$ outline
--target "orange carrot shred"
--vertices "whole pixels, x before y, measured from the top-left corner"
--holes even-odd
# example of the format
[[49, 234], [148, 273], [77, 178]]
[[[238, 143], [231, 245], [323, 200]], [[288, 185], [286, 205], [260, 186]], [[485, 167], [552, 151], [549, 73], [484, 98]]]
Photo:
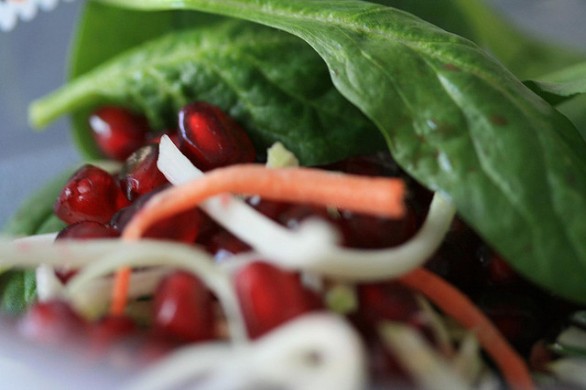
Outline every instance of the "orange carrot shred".
[[[361, 212], [397, 218], [403, 217], [406, 211], [404, 203], [405, 185], [401, 179], [391, 178], [376, 178], [343, 174], [308, 168], [269, 169], [264, 166], [255, 164], [244, 164], [217, 169], [197, 180], [165, 190], [148, 201], [129, 223], [122, 234], [122, 239], [130, 240], [139, 239], [148, 227], [157, 221], [193, 207], [210, 197], [221, 194], [232, 193], [243, 195], [259, 195], [267, 199], [317, 204], [348, 209], [355, 212]], [[131, 269], [125, 268], [118, 271], [115, 282], [111, 312], [115, 314], [121, 314], [126, 304]]]
[[400, 279], [401, 283], [422, 293], [448, 315], [452, 317], [465, 327], [474, 331], [481, 345], [488, 353], [500, 369], [511, 388], [526, 390], [535, 388], [530, 372], [523, 360], [509, 344], [499, 331], [481, 311], [464, 295], [454, 287], [440, 277], [421, 268], [411, 272]]
[[127, 302], [127, 295], [130, 283], [131, 268], [127, 267], [123, 267], [118, 270], [115, 276], [112, 304], [110, 309], [110, 313], [114, 316], [122, 316], [124, 312]]

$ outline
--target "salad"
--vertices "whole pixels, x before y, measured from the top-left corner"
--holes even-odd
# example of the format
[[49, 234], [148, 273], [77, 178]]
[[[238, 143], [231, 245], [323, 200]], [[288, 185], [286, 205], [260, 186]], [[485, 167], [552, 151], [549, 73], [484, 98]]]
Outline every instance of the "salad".
[[8, 225], [0, 247], [2, 309], [13, 316], [7, 327], [42, 348], [70, 349], [78, 356], [131, 374], [121, 385], [133, 388], [238, 388], [355, 389], [395, 386], [434, 388], [537, 388], [586, 386], [586, 222], [586, 133], [579, 94], [584, 94], [585, 56], [523, 36], [478, 0], [433, 1], [284, 0], [232, 1], [103, 0], [86, 2], [71, 52], [69, 84], [30, 104], [30, 123], [39, 128], [66, 114], [71, 116], [74, 139], [87, 160], [29, 200]]

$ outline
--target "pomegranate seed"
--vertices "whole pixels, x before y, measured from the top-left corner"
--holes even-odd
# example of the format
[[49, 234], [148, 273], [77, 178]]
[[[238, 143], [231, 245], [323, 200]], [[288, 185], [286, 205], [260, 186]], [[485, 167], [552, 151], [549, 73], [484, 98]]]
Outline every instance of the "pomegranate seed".
[[131, 335], [137, 331], [137, 327], [133, 320], [125, 316], [108, 316], [103, 318], [99, 321], [90, 325], [88, 331], [92, 352], [99, 355], [105, 352], [113, 345], [123, 339]]
[[139, 149], [135, 152], [127, 159], [119, 176], [121, 187], [129, 200], [132, 201], [142, 195], [146, 194], [168, 182], [164, 175], [157, 169], [158, 149], [158, 144], [150, 144]]
[[174, 337], [169, 337], [169, 334], [154, 331], [148, 333], [137, 350], [132, 353], [131, 358], [138, 359], [139, 365], [149, 365], [163, 358], [186, 343], [184, 341], [178, 340]]
[[486, 275], [481, 264], [478, 260], [478, 249], [479, 241], [476, 235], [468, 230], [464, 232], [449, 232], [440, 248], [426, 264], [427, 268], [439, 275], [463, 291], [469, 293], [475, 293], [481, 290], [485, 287]]
[[49, 302], [35, 303], [19, 321], [18, 326], [19, 331], [28, 339], [44, 344], [51, 345], [58, 345], [64, 342], [82, 338], [85, 334], [86, 326], [85, 322], [73, 311], [69, 305], [61, 301], [47, 301]]
[[104, 106], [95, 111], [89, 118], [89, 125], [96, 143], [105, 156], [119, 161], [123, 161], [133, 152], [145, 144], [149, 127], [145, 118], [120, 107], [110, 106]]
[[408, 289], [394, 282], [360, 285], [358, 291], [359, 306], [360, 308], [359, 315], [362, 320], [368, 324], [376, 326], [381, 320], [385, 320], [401, 322], [410, 322], [420, 311], [419, 307], [413, 293]]
[[148, 143], [157, 144], [159, 144], [161, 139], [163, 135], [167, 135], [176, 146], [179, 147], [180, 145], [179, 135], [177, 129], [172, 129], [174, 130], [169, 130], [165, 131], [162, 133], [150, 134], [148, 137]]
[[214, 325], [215, 321], [211, 294], [197, 277], [189, 273], [180, 271], [170, 275], [161, 282], [154, 295], [154, 325], [157, 330], [174, 337], [190, 341], [213, 340], [215, 332]]
[[195, 102], [184, 107], [179, 114], [179, 133], [181, 149], [196, 166], [204, 171], [233, 164], [254, 162], [256, 155], [254, 147], [248, 136], [238, 124], [218, 107], [204, 102]]
[[247, 199], [247, 203], [248, 203], [258, 211], [269, 218], [273, 220], [277, 220], [280, 214], [284, 212], [288, 208], [292, 206], [289, 203], [270, 200], [263, 199], [259, 196], [254, 196]]
[[293, 204], [283, 210], [277, 218], [277, 222], [291, 229], [297, 229], [304, 220], [308, 218], [319, 218], [330, 221], [331, 219], [326, 208], [324, 207], [302, 204]]
[[120, 233], [112, 227], [95, 221], [81, 221], [70, 225], [61, 230], [55, 240], [70, 239], [85, 239], [108, 238], [116, 238], [120, 236]]
[[489, 291], [485, 291], [477, 300], [477, 304], [486, 315], [490, 318], [493, 323], [509, 341], [518, 349], [527, 352], [533, 343], [538, 340], [544, 330], [547, 319], [544, 310], [541, 299], [536, 300], [528, 294], [515, 288], [500, 289], [494, 288]]
[[274, 328], [304, 313], [321, 308], [321, 303], [317, 295], [303, 286], [298, 274], [281, 270], [269, 264], [261, 262], [254, 262], [239, 270], [235, 277], [235, 286], [249, 333], [252, 338], [257, 338]]
[[507, 264], [501, 256], [489, 250], [481, 250], [480, 259], [481, 262], [484, 267], [487, 274], [487, 280], [490, 284], [499, 285], [511, 284], [520, 281], [518, 274]]
[[343, 210], [340, 213], [341, 217], [338, 223], [344, 236], [344, 241], [347, 246], [359, 248], [367, 248], [372, 249], [390, 247], [399, 245], [405, 242], [409, 239], [416, 233], [418, 228], [416, 218], [414, 213], [409, 213], [403, 218], [398, 220], [378, 217], [362, 214], [353, 213], [349, 211]]
[[205, 244], [207, 251], [213, 255], [217, 260], [221, 260], [233, 255], [251, 250], [251, 247], [226, 230], [220, 230], [209, 238]]
[[[188, 243], [193, 243], [198, 235], [201, 223], [201, 212], [196, 208], [194, 208], [157, 222], [145, 232], [144, 237], [147, 238], [177, 241]], [[112, 218], [110, 224], [119, 231], [123, 231], [125, 227], [133, 217], [150, 198], [166, 186], [163, 186], [152, 192], [139, 197], [133, 204], [117, 212]]]
[[384, 176], [391, 177], [398, 176], [400, 172], [400, 169], [388, 153], [380, 153], [372, 156], [362, 156], [350, 157], [346, 159], [327, 166], [326, 169], [340, 171], [351, 174], [367, 176]]
[[89, 164], [82, 167], [71, 177], [62, 190], [54, 206], [55, 213], [60, 219], [69, 224], [86, 220], [104, 223], [108, 222], [114, 213], [119, 209], [127, 204], [127, 202], [113, 177], [108, 172]]

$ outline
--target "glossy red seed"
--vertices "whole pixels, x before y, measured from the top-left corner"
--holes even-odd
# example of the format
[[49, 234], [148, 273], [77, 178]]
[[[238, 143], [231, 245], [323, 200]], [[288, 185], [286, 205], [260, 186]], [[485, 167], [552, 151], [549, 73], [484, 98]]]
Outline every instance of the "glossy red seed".
[[403, 219], [391, 219], [349, 212], [349, 211], [340, 211], [341, 218], [337, 221], [343, 234], [345, 244], [350, 247], [374, 249], [397, 246], [407, 241], [417, 232], [418, 228], [416, 219], [414, 213], [408, 213]]
[[168, 335], [188, 341], [200, 341], [213, 339], [215, 334], [215, 322], [212, 297], [204, 284], [195, 276], [186, 272], [176, 272], [163, 280], [155, 292], [153, 305], [154, 313], [153, 321], [155, 329]]
[[[147, 230], [143, 236], [146, 238], [159, 239], [191, 243], [195, 242], [200, 230], [201, 222], [201, 212], [196, 208], [194, 208], [157, 222]], [[135, 200], [133, 204], [117, 212], [112, 218], [110, 224], [119, 231], [122, 232], [131, 219], [150, 198], [165, 187], [165, 185], [152, 192], [142, 196]]]
[[524, 291], [518, 288], [512, 287], [505, 288], [494, 288], [489, 290], [485, 290], [480, 296], [476, 297], [476, 303], [478, 306], [508, 340], [512, 344], [523, 353], [528, 352], [533, 343], [541, 337], [546, 326], [547, 321], [545, 309], [542, 299], [532, 296], [529, 291]]
[[481, 255], [481, 261], [487, 273], [487, 280], [490, 284], [501, 285], [511, 284], [519, 281], [520, 279], [517, 273], [506, 263], [504, 259], [497, 254], [490, 251], [486, 251], [488, 252]]
[[300, 315], [321, 308], [320, 298], [313, 292], [303, 286], [298, 274], [282, 270], [264, 262], [254, 262], [238, 271], [235, 277], [235, 286], [250, 336], [256, 338], [284, 323]]
[[127, 198], [131, 201], [160, 187], [168, 182], [164, 175], [157, 169], [158, 149], [158, 144], [150, 144], [139, 149], [130, 156], [126, 161], [119, 175], [120, 185]]
[[94, 221], [102, 223], [108, 222], [114, 213], [128, 203], [113, 177], [107, 172], [95, 166], [87, 164], [80, 168], [68, 181], [59, 195], [57, 200], [54, 205], [54, 211], [57, 216], [66, 223], [71, 224], [82, 221]]
[[283, 225], [291, 229], [297, 229], [303, 221], [309, 218], [320, 218], [327, 221], [332, 221], [325, 207], [316, 206], [304, 204], [292, 204], [283, 209], [279, 215], [278, 215], [276, 220]]
[[138, 331], [138, 327], [131, 318], [123, 316], [107, 316], [89, 326], [88, 333], [91, 351], [95, 354], [99, 354], [107, 352], [114, 344], [134, 334]]
[[24, 316], [19, 320], [18, 327], [20, 333], [26, 338], [43, 344], [52, 345], [59, 345], [68, 341], [74, 341], [85, 337], [86, 323], [73, 311], [69, 305], [61, 301], [49, 301], [32, 305]]
[[148, 123], [144, 117], [137, 115], [126, 109], [120, 107], [110, 106], [105, 106], [100, 108], [90, 115], [89, 120], [89, 127], [98, 146], [105, 156], [119, 161], [123, 161], [133, 152], [145, 144], [149, 130]]
[[394, 282], [388, 282], [386, 283], [381, 283], [361, 285], [358, 287], [359, 313], [361, 320], [371, 325], [377, 325], [383, 320], [402, 322], [410, 322], [419, 313], [420, 309], [412, 291]]
[[225, 230], [220, 230], [209, 238], [205, 244], [207, 251], [213, 255], [217, 260], [221, 260], [232, 255], [233, 255], [251, 250], [251, 247], [227, 231]]
[[253, 145], [245, 131], [230, 117], [218, 107], [204, 102], [195, 102], [184, 107], [179, 114], [179, 134], [181, 149], [192, 162], [199, 168], [206, 171], [215, 168], [241, 163], [255, 162], [256, 153]]
[[148, 143], [157, 144], [159, 144], [161, 139], [163, 135], [167, 135], [171, 140], [177, 147], [180, 147], [180, 143], [178, 131], [176, 130], [168, 130], [161, 133], [149, 134], [148, 139]]
[[258, 196], [254, 196], [247, 199], [246, 201], [259, 212], [271, 219], [277, 220], [281, 214], [291, 207], [291, 204], [288, 203], [264, 199]]
[[120, 236], [119, 231], [108, 225], [93, 221], [81, 221], [70, 225], [61, 230], [55, 240], [70, 239], [86, 239], [109, 238], [116, 238]]

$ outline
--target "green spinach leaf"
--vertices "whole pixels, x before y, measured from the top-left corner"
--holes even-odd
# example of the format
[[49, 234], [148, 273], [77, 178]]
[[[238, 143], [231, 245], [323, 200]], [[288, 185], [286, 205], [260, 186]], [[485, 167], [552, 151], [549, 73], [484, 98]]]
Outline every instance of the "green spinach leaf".
[[112, 4], [146, 10], [181, 8], [205, 11], [249, 20], [287, 31], [307, 41], [326, 61], [335, 86], [374, 122], [385, 136], [394, 156], [410, 174], [431, 188], [449, 194], [463, 217], [469, 222], [520, 271], [534, 281], [562, 295], [583, 303], [586, 299], [586, 144], [570, 122], [529, 90], [490, 56], [469, 41], [447, 33], [406, 13], [371, 3], [348, 0], [299, 0], [294, 2], [282, 0], [230, 1], [188, 0], [177, 3], [160, 0], [110, 0]]
[[305, 43], [290, 35], [246, 22], [231, 21], [203, 29], [171, 34], [133, 50], [76, 79], [63, 89], [33, 104], [31, 110], [32, 123], [42, 126], [59, 115], [110, 101], [130, 106], [146, 114], [153, 127], [163, 129], [176, 123], [176, 114], [180, 108], [191, 101], [202, 100], [221, 106], [244, 125], [261, 151], [279, 139], [306, 164], [323, 164], [353, 154], [368, 153], [385, 146], [378, 131], [364, 115], [339, 94], [330, 81], [327, 68], [320, 57]]
[[36, 299], [36, 278], [34, 270], [12, 270], [0, 275], [0, 312], [12, 315], [16, 315], [25, 311]]
[[[94, 1], [88, 1], [84, 6], [70, 55], [70, 79], [73, 79], [89, 71], [105, 61], [137, 45], [148, 41], [172, 31], [179, 31], [196, 26], [206, 26], [225, 19], [219, 16], [203, 15], [197, 12], [171, 11], [152, 12], [147, 14], [125, 9], [113, 8]], [[89, 134], [87, 120], [90, 110], [81, 110], [71, 116], [73, 128], [73, 139], [81, 153], [88, 159], [94, 159], [102, 157], [93, 139]]]
[[[67, 171], [51, 181], [41, 188], [37, 193], [25, 200], [15, 213], [7, 222], [3, 228], [3, 232], [9, 235], [16, 236], [22, 236], [52, 232], [60, 230], [65, 224], [56, 222], [53, 210], [53, 206], [58, 195], [67, 180], [73, 171]], [[51, 230], [47, 230], [47, 223], [51, 223]]]
[[571, 66], [526, 82], [526, 83], [532, 90], [556, 104], [576, 95], [586, 93], [586, 63], [580, 63], [575, 65]]

